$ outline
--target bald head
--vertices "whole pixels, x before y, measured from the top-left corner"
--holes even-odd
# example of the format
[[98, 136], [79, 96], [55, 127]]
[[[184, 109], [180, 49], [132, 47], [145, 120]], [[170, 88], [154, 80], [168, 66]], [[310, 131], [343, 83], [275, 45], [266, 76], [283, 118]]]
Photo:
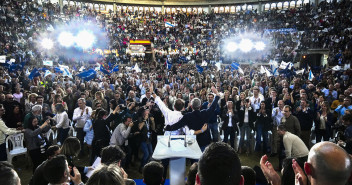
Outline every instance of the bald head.
[[342, 185], [346, 184], [346, 183], [349, 178], [351, 174], [351, 160], [348, 154], [345, 150], [333, 143], [329, 142], [320, 142], [312, 147], [309, 153], [308, 159], [308, 163], [312, 165], [311, 177], [309, 177], [312, 184], [332, 184], [337, 185], [341, 184]]

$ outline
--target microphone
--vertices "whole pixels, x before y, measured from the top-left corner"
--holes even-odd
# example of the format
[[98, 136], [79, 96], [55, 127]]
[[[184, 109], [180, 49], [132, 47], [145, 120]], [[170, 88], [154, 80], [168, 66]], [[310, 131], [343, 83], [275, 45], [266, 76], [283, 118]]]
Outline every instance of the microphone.
[[187, 147], [186, 134], [185, 135], [184, 142], [184, 146]]

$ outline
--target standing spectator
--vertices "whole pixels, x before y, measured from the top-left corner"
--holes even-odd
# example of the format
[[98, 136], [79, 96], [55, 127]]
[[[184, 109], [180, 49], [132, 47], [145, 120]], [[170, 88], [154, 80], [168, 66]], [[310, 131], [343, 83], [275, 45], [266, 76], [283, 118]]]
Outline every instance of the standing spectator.
[[93, 111], [91, 116], [88, 120], [87, 118], [84, 128], [85, 129], [83, 129], [86, 134], [84, 138], [84, 140], [86, 143], [88, 147], [90, 159], [90, 161], [94, 160], [92, 158], [92, 143], [94, 136], [93, 123], [92, 123], [95, 118], [96, 114], [96, 111]]
[[23, 114], [20, 106], [16, 105], [14, 105], [12, 111], [8, 113], [10, 115], [7, 117], [6, 124], [9, 128], [16, 128], [21, 129], [22, 127], [24, 115]]
[[299, 107], [297, 107], [296, 112], [296, 116], [299, 121], [301, 129], [301, 134], [300, 136], [308, 148], [310, 148], [310, 139], [311, 131], [313, 123], [313, 120], [315, 116], [315, 112], [313, 112], [313, 110], [308, 107], [307, 106], [307, 101], [302, 99], [300, 103], [301, 103]]
[[256, 124], [255, 123], [256, 131], [256, 145], [255, 149], [256, 151], [260, 151], [261, 147], [261, 137], [263, 137], [263, 146], [262, 150], [264, 154], [267, 153], [268, 135], [268, 131], [272, 129], [272, 124], [271, 113], [270, 109], [266, 109], [266, 105], [264, 101], [262, 101], [260, 105], [260, 108], [257, 113]]
[[238, 121], [239, 120], [237, 115], [239, 115], [235, 111], [234, 105], [232, 101], [227, 101], [227, 103], [223, 110], [222, 115], [222, 120], [224, 121], [222, 126], [222, 130], [224, 130], [224, 138], [223, 142], [227, 143], [228, 142], [228, 138], [230, 135], [230, 141], [231, 147], [235, 149], [237, 152], [237, 149], [239, 148], [235, 147], [235, 143], [237, 143], [237, 137], [239, 130], [237, 125]]
[[335, 112], [337, 112], [340, 119], [343, 115], [344, 115], [346, 110], [351, 110], [352, 108], [351, 101], [351, 97], [348, 96], [344, 98], [344, 101], [342, 105], [338, 106], [335, 110]]
[[8, 128], [5, 123], [2, 119], [1, 117], [5, 112], [4, 106], [1, 103], [0, 105], [0, 161], [7, 161], [6, 145], [5, 141], [6, 137], [6, 135], [11, 135], [16, 134], [22, 132], [19, 130], [17, 130], [13, 128]]
[[25, 114], [29, 114], [27, 113], [31, 112], [32, 108], [36, 103], [36, 98], [38, 95], [34, 93], [31, 93], [28, 97], [28, 102], [25, 103]]
[[301, 132], [301, 129], [299, 121], [293, 114], [292, 116], [291, 107], [287, 105], [284, 106], [284, 111], [283, 115], [284, 115], [281, 120], [280, 124], [284, 124], [286, 127], [287, 131], [298, 136], [300, 136]]
[[252, 107], [251, 107], [249, 99], [244, 99], [246, 94], [242, 93], [241, 92], [240, 97], [241, 100], [237, 102], [238, 115], [239, 119], [240, 134], [239, 153], [245, 152], [248, 154], [251, 152], [253, 147], [251, 145], [252, 136], [251, 131], [254, 130], [254, 124], [256, 117], [255, 113]]
[[55, 126], [58, 130], [58, 144], [60, 145], [64, 142], [68, 135], [69, 129], [70, 119], [69, 121], [68, 115], [64, 109], [64, 108], [63, 104], [59, 103], [58, 102], [55, 106], [55, 109], [57, 113], [54, 117], [53, 120], [55, 120], [56, 124]]
[[316, 136], [316, 143], [321, 142], [321, 139], [323, 139], [323, 141], [329, 141], [329, 140], [332, 135], [332, 129], [331, 127], [335, 124], [336, 120], [334, 116], [330, 111], [330, 107], [328, 102], [326, 101], [321, 103], [321, 110], [318, 111], [315, 118], [315, 128]]
[[14, 100], [18, 102], [19, 103], [21, 103], [21, 99], [23, 98], [23, 93], [22, 93], [20, 88], [18, 87], [17, 87], [14, 94], [13, 93]]
[[26, 143], [26, 146], [33, 163], [33, 173], [35, 170], [45, 159], [44, 155], [45, 151], [46, 142], [44, 137], [41, 133], [47, 132], [50, 128], [49, 124], [51, 120], [47, 120], [40, 126], [38, 126], [38, 119], [34, 116], [32, 116], [29, 120], [29, 124], [27, 128], [25, 130], [24, 135]]
[[78, 107], [74, 111], [73, 117], [73, 121], [77, 121], [76, 122], [75, 128], [77, 132], [77, 137], [79, 140], [81, 144], [81, 150], [80, 155], [83, 155], [84, 153], [84, 133], [83, 128], [87, 119], [89, 119], [92, 113], [92, 111], [91, 107], [86, 106], [85, 101], [85, 99], [81, 98], [79, 99], [78, 100]]
[[275, 107], [272, 111], [273, 128], [272, 129], [272, 139], [271, 148], [272, 156], [273, 156], [277, 155], [279, 143], [279, 137], [277, 132], [277, 128], [280, 124], [281, 120], [284, 115], [283, 114], [284, 108], [284, 104], [283, 100], [279, 100], [278, 103], [278, 107]]
[[203, 103], [202, 108], [203, 109], [208, 109], [213, 103], [217, 104], [216, 105], [215, 111], [210, 113], [208, 123], [208, 127], [210, 128], [212, 139], [213, 142], [217, 142], [219, 139], [219, 131], [217, 119], [217, 116], [221, 114], [220, 109], [218, 102], [214, 102], [214, 94], [210, 93], [209, 93], [207, 97], [208, 102]]

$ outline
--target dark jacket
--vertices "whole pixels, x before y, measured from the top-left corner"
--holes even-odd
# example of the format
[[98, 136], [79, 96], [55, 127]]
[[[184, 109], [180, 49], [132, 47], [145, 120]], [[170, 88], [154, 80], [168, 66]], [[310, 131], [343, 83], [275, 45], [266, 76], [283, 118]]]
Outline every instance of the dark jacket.
[[[180, 121], [173, 125], [172, 126], [168, 125], [165, 129], [165, 130], [170, 131], [176, 130], [185, 126], [186, 125], [191, 129], [196, 130], [200, 130], [205, 123], [208, 123], [211, 114], [214, 112], [217, 105], [220, 97], [216, 96], [212, 104], [208, 109], [198, 110], [194, 110], [194, 111], [190, 113], [186, 113]], [[199, 145], [201, 147], [207, 146], [211, 141], [210, 132], [208, 128], [204, 133], [200, 134], [197, 135], [196, 138]]]
[[105, 119], [98, 119], [93, 122], [94, 138], [93, 140], [95, 141], [102, 140], [106, 140], [110, 141], [111, 134], [110, 131], [110, 122], [114, 120], [117, 116], [119, 114], [111, 114], [108, 118], [104, 120]]
[[265, 130], [263, 131], [268, 131], [272, 129], [272, 122], [271, 113], [270, 109], [266, 109], [266, 116], [263, 116], [265, 115], [259, 113], [260, 108], [259, 110], [258, 108], [256, 115], [256, 128], [257, 126], [257, 125], [262, 124], [264, 125], [263, 129]]
[[[218, 104], [218, 100], [217, 102], [214, 103], [216, 103], [216, 107], [214, 112], [213, 112], [209, 115], [209, 119], [208, 123], [217, 123], [217, 115], [220, 115], [221, 113], [220, 108]], [[208, 107], [209, 102], [204, 102], [202, 105], [202, 110], [205, 109], [209, 108]]]
[[[248, 120], [249, 125], [253, 130], [254, 128], [254, 123], [256, 120], [256, 114], [252, 108], [249, 110], [248, 111]], [[245, 109], [241, 110], [241, 109], [240, 107], [238, 112], [239, 122], [239, 127], [242, 127], [244, 123], [245, 113]]]
[[[223, 121], [222, 130], [226, 130], [224, 129], [228, 128], [229, 118], [228, 113], [227, 115], [228, 110], [225, 106], [222, 112], [221, 117]], [[233, 109], [233, 114], [231, 120], [232, 118], [231, 123], [232, 121], [232, 127], [235, 131], [236, 132], [238, 133], [239, 132], [237, 124], [238, 121], [239, 123], [238, 113], [234, 110]]]
[[316, 114], [312, 111], [313, 110], [309, 108], [305, 111], [302, 111], [302, 110], [295, 113], [295, 115], [299, 121], [300, 122], [301, 130], [303, 131], [307, 131], [311, 130], [313, 124], [313, 120]]
[[[325, 127], [328, 134], [329, 132], [329, 136], [333, 135], [332, 134], [332, 128], [331, 128], [337, 120], [336, 119], [333, 114], [333, 113], [328, 112], [327, 115], [327, 121], [325, 123]], [[318, 116], [316, 115], [314, 120], [315, 124], [315, 126], [316, 130], [320, 128], [320, 123], [321, 125], [320, 118], [316, 117]], [[320, 116], [322, 113], [320, 110], [319, 112]]]

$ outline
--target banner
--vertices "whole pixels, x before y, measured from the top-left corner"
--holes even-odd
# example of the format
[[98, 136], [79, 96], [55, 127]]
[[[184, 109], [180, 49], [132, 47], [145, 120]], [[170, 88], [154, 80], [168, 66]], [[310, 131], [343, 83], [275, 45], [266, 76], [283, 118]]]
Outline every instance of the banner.
[[44, 60], [43, 63], [44, 66], [53, 66], [53, 61], [48, 60]]
[[175, 25], [174, 25], [169, 22], [165, 22], [165, 27], [175, 27]]
[[6, 57], [7, 56], [3, 55], [1, 56], [0, 57], [0, 63], [5, 63], [6, 61]]

